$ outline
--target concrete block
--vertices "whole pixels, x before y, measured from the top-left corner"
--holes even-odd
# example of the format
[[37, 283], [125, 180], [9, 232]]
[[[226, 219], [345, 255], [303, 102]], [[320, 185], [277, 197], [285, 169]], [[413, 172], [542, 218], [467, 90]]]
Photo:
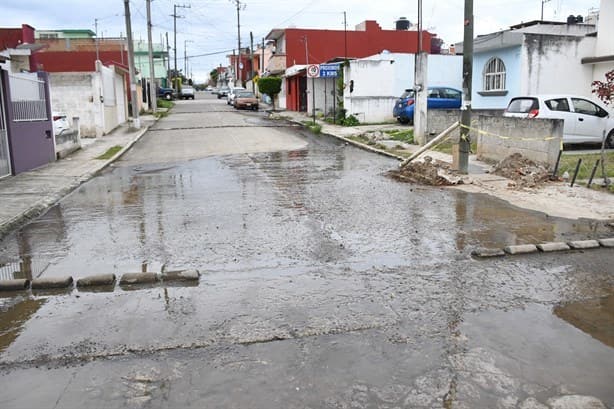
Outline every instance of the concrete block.
[[578, 241], [572, 241], [568, 242], [568, 245], [573, 249], [588, 249], [601, 247], [599, 241], [595, 240], [580, 240]]
[[610, 248], [614, 247], [614, 238], [605, 238], [607, 239], [602, 239], [598, 240], [601, 246]]
[[536, 245], [539, 250], [543, 252], [548, 252], [563, 251], [568, 250], [571, 248], [564, 242], [546, 242], [548, 243], [544, 243], [538, 244]]
[[99, 275], [95, 275], [78, 279], [76, 284], [78, 288], [84, 287], [99, 286], [107, 286], [114, 285], [116, 280], [115, 274], [101, 274]]
[[119, 284], [122, 285], [132, 285], [149, 284], [153, 284], [159, 282], [159, 276], [155, 273], [145, 272], [143, 273], [126, 273], [122, 275]]
[[183, 270], [181, 271], [175, 271], [165, 272], [162, 276], [162, 280], [166, 282], [171, 281], [198, 281], [200, 277], [199, 271], [195, 270]]
[[51, 277], [37, 278], [32, 280], [31, 287], [33, 290], [40, 289], [44, 290], [47, 289], [63, 289], [71, 287], [73, 284], [73, 278], [70, 276], [63, 277]]
[[19, 291], [28, 289], [30, 285], [30, 281], [26, 279], [13, 279], [9, 280], [0, 280], [0, 291]]
[[521, 254], [525, 254], [534, 253], [538, 251], [537, 247], [535, 245], [531, 244], [524, 244], [522, 245], [514, 245], [505, 247], [504, 250], [507, 253], [511, 255]]
[[505, 252], [501, 249], [493, 249], [485, 248], [483, 249], [476, 249], [471, 252], [472, 256], [479, 258], [486, 258], [501, 257], [505, 256]]

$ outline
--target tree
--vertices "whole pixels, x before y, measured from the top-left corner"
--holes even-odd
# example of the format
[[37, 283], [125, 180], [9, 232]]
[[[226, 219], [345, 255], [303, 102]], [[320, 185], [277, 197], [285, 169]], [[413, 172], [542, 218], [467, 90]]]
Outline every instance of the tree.
[[614, 69], [605, 74], [606, 81], [593, 81], [591, 85], [592, 87], [592, 92], [598, 96], [605, 104], [609, 105], [614, 102]]
[[268, 95], [272, 98], [273, 109], [275, 109], [275, 96], [281, 92], [282, 79], [279, 77], [272, 77], [263, 77], [258, 80], [258, 85], [260, 92]]
[[[614, 102], [614, 70], [605, 73], [605, 81], [593, 81], [591, 85], [592, 87], [592, 92], [608, 106]], [[605, 136], [602, 143], [601, 154], [601, 170], [605, 186], [610, 186], [610, 180], [607, 175], [606, 170], [606, 165], [605, 163], [607, 158], [605, 152], [606, 145], [611, 144], [610, 139], [614, 137], [612, 134]]]
[[210, 73], [209, 75], [210, 77], [210, 85], [215, 86], [217, 86], [218, 79], [219, 77], [219, 73], [217, 69], [213, 69]]

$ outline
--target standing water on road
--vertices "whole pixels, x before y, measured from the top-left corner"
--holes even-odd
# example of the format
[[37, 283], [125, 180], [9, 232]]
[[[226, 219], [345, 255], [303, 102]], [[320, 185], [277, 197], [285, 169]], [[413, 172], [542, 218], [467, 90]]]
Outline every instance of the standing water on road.
[[[77, 407], [85, 404], [136, 407], [256, 407], [279, 408], [328, 407], [447, 407], [470, 408], [557, 407], [566, 402], [594, 402], [614, 406], [612, 330], [613, 255], [607, 249], [480, 261], [470, 258], [472, 248], [588, 238], [609, 232], [600, 222], [557, 219], [511, 207], [487, 196], [400, 183], [385, 176], [395, 162], [325, 137], [298, 133], [295, 129], [275, 127], [250, 114], [231, 114], [220, 127], [200, 115], [188, 127], [176, 118], [191, 117], [185, 102], [185, 112], [160, 123], [115, 166], [73, 192], [42, 217], [0, 241], [0, 271], [4, 278], [72, 275], [76, 278], [96, 274], [197, 268], [203, 275], [199, 287], [159, 287], [103, 293], [75, 291], [52, 296], [29, 294], [0, 298], [0, 382], [13, 386], [0, 393], [0, 406]], [[267, 149], [263, 142], [279, 137], [286, 145], [281, 149]], [[31, 384], [46, 386], [35, 393], [22, 393]], [[208, 116], [222, 115], [225, 108], [221, 102]]]

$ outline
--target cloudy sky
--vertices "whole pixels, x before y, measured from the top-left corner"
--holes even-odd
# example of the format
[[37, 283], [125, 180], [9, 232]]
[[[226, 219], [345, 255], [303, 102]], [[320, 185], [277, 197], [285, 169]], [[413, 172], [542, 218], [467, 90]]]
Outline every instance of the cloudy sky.
[[[417, 21], [417, 0], [305, 0], [301, 1], [265, 0], [243, 0], [240, 13], [242, 47], [249, 44], [250, 31], [257, 43], [273, 28], [296, 27], [306, 28], [343, 29], [343, 11], [347, 13], [348, 30], [364, 20], [375, 20], [385, 29], [393, 29], [395, 20], [402, 16], [413, 22]], [[213, 67], [227, 64], [225, 55], [237, 46], [237, 23], [236, 0], [152, 0], [153, 40], [158, 43], [168, 31], [171, 48], [173, 41], [173, 5], [189, 5], [191, 8], [178, 8], [177, 33], [178, 67], [183, 67], [184, 44], [190, 61], [190, 70], [197, 81], [204, 81]], [[125, 35], [124, 4], [123, 0], [1, 0], [0, 5], [0, 27], [19, 27], [23, 22], [37, 29], [94, 29], [94, 21], [98, 18], [98, 32], [100, 37], [114, 37]], [[507, 28], [511, 25], [540, 18], [542, 0], [474, 0], [475, 34], [483, 34]], [[462, 41], [462, 27], [464, 0], [423, 0], [423, 26], [436, 33], [448, 44]], [[562, 21], [570, 14], [586, 16], [590, 9], [599, 8], [599, 0], [550, 0], [544, 4], [544, 19]], [[134, 39], [146, 39], [146, 0], [130, 0]]]

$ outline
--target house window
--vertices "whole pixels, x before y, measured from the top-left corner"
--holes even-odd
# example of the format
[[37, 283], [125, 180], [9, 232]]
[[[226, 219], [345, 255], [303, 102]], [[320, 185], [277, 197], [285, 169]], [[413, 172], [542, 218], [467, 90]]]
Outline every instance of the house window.
[[501, 59], [493, 57], [486, 63], [484, 70], [484, 76], [483, 91], [488, 92], [504, 91], [506, 84], [506, 72], [505, 65]]

